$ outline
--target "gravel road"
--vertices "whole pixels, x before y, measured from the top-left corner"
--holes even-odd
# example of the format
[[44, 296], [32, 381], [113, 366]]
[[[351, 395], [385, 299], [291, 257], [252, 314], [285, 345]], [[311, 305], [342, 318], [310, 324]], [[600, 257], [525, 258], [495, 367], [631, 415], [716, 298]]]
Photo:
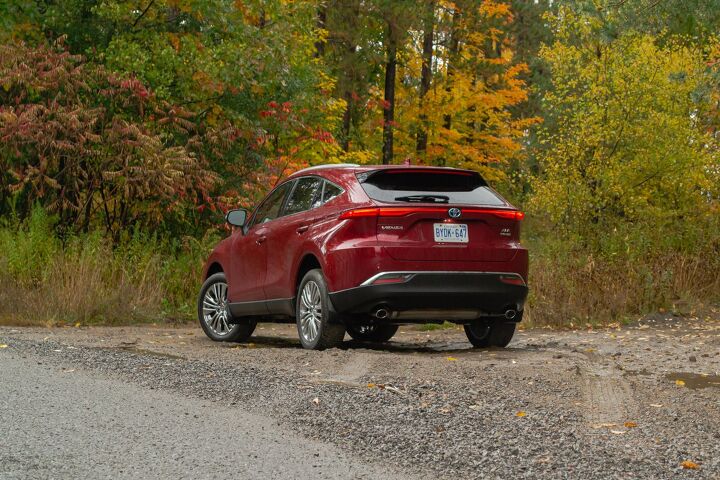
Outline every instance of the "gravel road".
[[0, 329], [0, 390], [0, 478], [142, 477], [147, 478], [307, 478], [561, 478], [720, 478], [720, 315], [713, 311], [708, 318], [652, 318], [631, 326], [611, 329], [572, 331], [531, 330], [520, 332], [507, 350], [472, 350], [459, 329], [426, 332], [407, 327], [388, 345], [365, 345], [347, 342], [340, 348], [317, 353], [300, 349], [293, 326], [261, 324], [251, 344], [212, 344], [198, 328], [136, 327], [108, 328]]

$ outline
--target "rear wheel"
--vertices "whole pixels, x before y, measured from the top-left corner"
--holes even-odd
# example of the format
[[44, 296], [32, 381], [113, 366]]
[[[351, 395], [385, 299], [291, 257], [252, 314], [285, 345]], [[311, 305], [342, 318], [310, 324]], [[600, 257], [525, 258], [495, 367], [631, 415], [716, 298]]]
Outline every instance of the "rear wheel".
[[231, 316], [228, 306], [227, 292], [228, 288], [225, 273], [217, 273], [212, 275], [206, 280], [201, 289], [198, 301], [198, 317], [200, 325], [208, 337], [215, 341], [229, 341], [234, 342], [243, 341], [249, 338], [255, 329], [257, 322], [246, 319], [236, 319]]
[[395, 334], [399, 327], [396, 325], [391, 325], [361, 324], [359, 325], [348, 325], [347, 330], [348, 334], [354, 339], [360, 341], [377, 342], [379, 343], [389, 341]]
[[464, 325], [465, 332], [469, 341], [473, 346], [478, 348], [495, 347], [505, 347], [510, 343], [515, 331], [516, 323], [497, 321], [499, 322], [478, 322]]
[[296, 321], [300, 342], [304, 348], [318, 350], [335, 347], [341, 343], [345, 333], [345, 328], [335, 312], [331, 308], [326, 283], [321, 270], [315, 269], [308, 272], [300, 283], [296, 305]]

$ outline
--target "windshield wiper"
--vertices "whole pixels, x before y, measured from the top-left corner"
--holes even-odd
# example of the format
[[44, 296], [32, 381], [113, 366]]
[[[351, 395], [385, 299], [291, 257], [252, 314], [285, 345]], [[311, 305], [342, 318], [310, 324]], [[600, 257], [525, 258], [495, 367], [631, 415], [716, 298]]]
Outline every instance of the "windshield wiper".
[[418, 202], [444, 203], [449, 203], [449, 197], [444, 195], [430, 195], [427, 194], [423, 195], [414, 195], [395, 197], [395, 201]]

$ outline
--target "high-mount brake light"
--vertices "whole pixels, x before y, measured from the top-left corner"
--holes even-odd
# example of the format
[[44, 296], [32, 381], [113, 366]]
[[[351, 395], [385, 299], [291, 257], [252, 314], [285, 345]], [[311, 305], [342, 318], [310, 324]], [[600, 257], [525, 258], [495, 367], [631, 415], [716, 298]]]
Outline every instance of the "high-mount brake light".
[[472, 176], [478, 175], [473, 172], [464, 171], [460, 170], [441, 169], [419, 168], [409, 168], [407, 169], [395, 169], [379, 170], [376, 172], [381, 172], [385, 174], [396, 174], [419, 173], [440, 174], [445, 175], [447, 174], [451, 175]]
[[[449, 208], [445, 207], [367, 207], [355, 209], [345, 211], [340, 215], [339, 219], [347, 219], [365, 217], [400, 217], [418, 213], [447, 214]], [[524, 213], [516, 210], [492, 209], [466, 208], [461, 208], [463, 217], [469, 214], [488, 214], [505, 219], [519, 221], [524, 218]]]

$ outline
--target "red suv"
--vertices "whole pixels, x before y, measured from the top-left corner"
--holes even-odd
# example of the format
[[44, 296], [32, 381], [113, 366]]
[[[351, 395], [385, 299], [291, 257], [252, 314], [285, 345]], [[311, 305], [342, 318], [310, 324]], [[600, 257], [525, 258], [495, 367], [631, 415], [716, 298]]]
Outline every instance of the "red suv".
[[475, 347], [506, 346], [513, 336], [516, 323], [521, 320], [527, 292], [528, 253], [519, 242], [521, 213], [506, 201], [474, 171], [435, 167], [327, 165], [301, 170], [276, 186], [248, 218], [246, 210], [231, 210], [225, 219], [236, 229], [215, 247], [204, 268], [204, 282], [198, 300], [199, 321], [206, 334], [215, 341], [240, 341], [249, 338], [259, 320], [295, 321], [303, 348], [320, 349], [336, 346], [347, 332], [353, 339], [378, 342], [390, 340], [400, 324], [450, 321], [463, 324], [468, 338]]

